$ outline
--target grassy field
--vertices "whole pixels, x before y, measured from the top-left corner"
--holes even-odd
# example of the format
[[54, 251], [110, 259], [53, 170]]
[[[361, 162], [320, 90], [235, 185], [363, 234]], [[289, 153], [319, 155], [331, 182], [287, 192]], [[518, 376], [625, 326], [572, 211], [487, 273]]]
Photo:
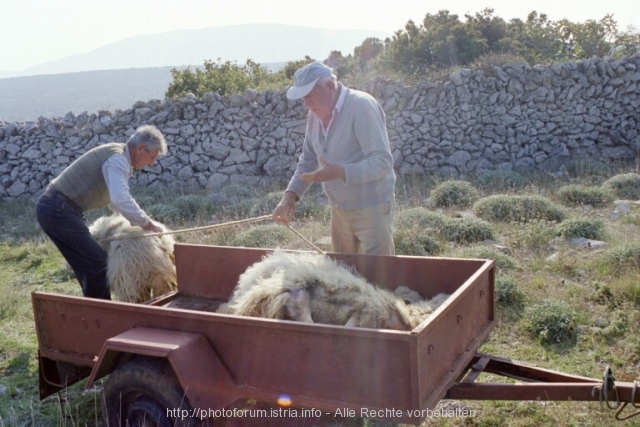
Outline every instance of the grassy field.
[[[420, 177], [400, 179], [396, 193], [398, 204], [394, 235], [398, 254], [488, 258], [496, 260], [496, 326], [479, 351], [573, 374], [601, 378], [606, 366], [611, 366], [617, 381], [640, 379], [640, 210], [640, 177], [629, 169], [577, 163], [570, 166], [567, 174], [556, 178], [545, 174], [525, 176], [510, 172], [489, 172], [465, 180], [449, 181]], [[40, 402], [38, 396], [37, 346], [30, 297], [34, 290], [80, 295], [80, 288], [58, 251], [41, 233], [35, 220], [33, 202], [0, 203], [0, 390], [0, 426], [101, 426], [100, 392], [84, 391], [81, 383]], [[137, 200], [152, 216], [175, 230], [269, 214], [280, 197], [280, 189], [266, 192], [232, 185], [215, 193], [165, 191], [161, 189], [133, 189]], [[597, 402], [441, 401], [442, 407], [471, 410], [474, 416], [427, 419], [423, 426], [587, 426], [640, 425], [640, 416], [624, 422], [615, 421], [613, 412]], [[220, 245], [311, 249], [308, 244], [285, 228], [268, 222], [205, 232], [176, 234], [177, 241]], [[299, 206], [294, 228], [317, 245], [329, 250], [329, 214], [325, 198], [315, 190]], [[103, 211], [90, 214], [89, 221], [107, 213]], [[502, 380], [483, 374], [481, 380]], [[366, 426], [382, 425], [367, 419]]]

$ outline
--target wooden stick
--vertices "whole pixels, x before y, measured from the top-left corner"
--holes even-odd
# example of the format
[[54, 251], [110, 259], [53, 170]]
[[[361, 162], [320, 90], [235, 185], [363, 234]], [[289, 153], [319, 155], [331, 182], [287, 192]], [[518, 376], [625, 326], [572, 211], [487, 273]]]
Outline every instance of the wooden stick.
[[196, 227], [178, 230], [171, 230], [164, 232], [147, 233], [133, 236], [125, 235], [118, 235], [103, 239], [100, 240], [103, 242], [107, 242], [117, 240], [121, 240], [133, 238], [150, 237], [188, 232], [227, 227], [271, 219], [272, 215], [269, 214], [258, 217], [212, 225]]
[[311, 246], [317, 251], [321, 254], [325, 255], [325, 252], [310, 241], [297, 231], [293, 229], [290, 225], [286, 225], [287, 228], [293, 232], [299, 237]]

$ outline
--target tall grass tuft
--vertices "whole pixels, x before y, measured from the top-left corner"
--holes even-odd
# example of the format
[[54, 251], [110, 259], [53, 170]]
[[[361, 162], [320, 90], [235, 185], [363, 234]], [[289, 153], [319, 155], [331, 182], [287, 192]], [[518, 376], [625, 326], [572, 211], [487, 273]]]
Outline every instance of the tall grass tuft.
[[611, 193], [601, 187], [579, 185], [575, 184], [563, 186], [557, 190], [556, 194], [558, 198], [564, 205], [571, 206], [580, 206], [589, 205], [595, 207], [601, 207], [609, 204], [612, 200]]
[[579, 218], [571, 218], [561, 222], [561, 223], [555, 226], [556, 232], [557, 235], [565, 238], [570, 238], [581, 237], [589, 239], [603, 239], [605, 227], [603, 219]]
[[295, 236], [292, 232], [285, 227], [272, 223], [270, 224], [264, 224], [241, 230], [238, 234], [231, 238], [230, 245], [235, 246], [263, 248], [274, 248], [279, 246], [283, 246], [292, 241]]
[[436, 207], [456, 207], [465, 208], [473, 204], [479, 197], [478, 191], [467, 181], [453, 180], [448, 180], [438, 185], [431, 191], [429, 199]]
[[501, 305], [507, 307], [507, 306], [516, 308], [520, 308], [524, 306], [525, 294], [518, 286], [515, 279], [509, 276], [500, 275], [496, 278], [495, 289], [495, 297], [497, 302]]
[[636, 200], [640, 199], [640, 175], [636, 173], [627, 173], [625, 174], [618, 174], [607, 180], [602, 184], [602, 188], [606, 191], [610, 192], [615, 196], [622, 199]]
[[503, 271], [513, 270], [517, 268], [518, 264], [516, 259], [491, 246], [479, 245], [461, 248], [448, 255], [459, 258], [466, 258], [487, 259], [494, 260], [496, 270]]
[[523, 319], [526, 329], [537, 339], [543, 344], [552, 344], [561, 343], [575, 338], [577, 331], [575, 315], [569, 306], [565, 302], [549, 299], [528, 307], [525, 310]]
[[453, 218], [441, 213], [431, 211], [423, 207], [415, 207], [399, 211], [395, 220], [396, 229], [404, 231], [401, 233], [397, 234], [399, 239], [404, 239], [406, 246], [406, 239], [412, 236], [419, 239], [427, 233], [432, 236], [438, 236], [439, 240], [461, 243], [472, 243], [494, 238], [494, 233], [490, 224], [486, 222], [473, 217], [469, 217]]
[[488, 221], [505, 222], [515, 221], [518, 222], [527, 222], [533, 220], [542, 220], [560, 222], [566, 217], [565, 211], [542, 196], [500, 195], [492, 195], [481, 199], [474, 204], [473, 209], [477, 216]]
[[627, 272], [631, 269], [640, 269], [640, 243], [633, 242], [616, 246], [606, 251], [602, 256], [599, 261], [604, 267], [605, 275], [611, 274], [617, 276], [618, 276]]

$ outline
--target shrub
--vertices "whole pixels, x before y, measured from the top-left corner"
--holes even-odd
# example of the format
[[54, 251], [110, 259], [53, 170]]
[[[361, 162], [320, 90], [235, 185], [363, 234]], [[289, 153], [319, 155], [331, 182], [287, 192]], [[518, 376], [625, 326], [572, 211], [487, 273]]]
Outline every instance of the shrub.
[[506, 231], [509, 237], [511, 246], [523, 249], [538, 250], [546, 248], [551, 240], [557, 235], [555, 223], [547, 220], [542, 220], [534, 219], [527, 222], [514, 222]]
[[421, 230], [397, 229], [394, 233], [394, 242], [396, 253], [399, 255], [409, 255], [420, 256], [435, 255], [439, 253], [442, 248], [440, 243], [433, 233], [428, 230]]
[[603, 305], [608, 304], [615, 305], [615, 299], [612, 293], [610, 288], [605, 284], [599, 282], [595, 282], [593, 292], [589, 296], [589, 300], [596, 302]]
[[439, 231], [447, 221], [446, 215], [431, 211], [423, 207], [415, 207], [398, 211], [395, 217], [394, 232], [394, 242], [397, 254], [406, 255], [415, 255], [419, 256], [430, 255], [434, 255], [440, 252], [442, 248], [438, 238], [440, 234]]
[[184, 195], [176, 198], [171, 204], [177, 211], [180, 219], [191, 220], [198, 218], [208, 218], [214, 211], [214, 205], [205, 197], [194, 195]]
[[524, 304], [525, 295], [523, 291], [518, 287], [515, 281], [512, 277], [505, 276], [501, 276], [496, 279], [495, 288], [495, 297], [497, 302], [504, 306], [520, 307]]
[[565, 238], [581, 237], [589, 239], [602, 239], [604, 232], [604, 222], [599, 219], [575, 218], [573, 219], [567, 219], [556, 226], [556, 234]]
[[604, 182], [602, 186], [603, 190], [611, 192], [615, 196], [622, 199], [636, 200], [640, 199], [640, 175], [633, 173], [628, 173], [626, 174], [620, 174], [613, 177]]
[[414, 227], [422, 229], [433, 228], [440, 228], [447, 222], [447, 216], [443, 214], [431, 211], [423, 207], [415, 207], [398, 211], [396, 215], [395, 222], [396, 226], [400, 228], [412, 228]]
[[603, 254], [599, 262], [603, 264], [603, 271], [605, 275], [619, 276], [627, 272], [631, 269], [636, 269], [640, 268], [640, 243], [633, 243], [629, 244], [625, 244], [611, 248]]
[[512, 257], [501, 252], [497, 249], [489, 246], [480, 245], [471, 247], [464, 248], [457, 254], [453, 256], [457, 257], [466, 258], [487, 259], [494, 260], [496, 269], [501, 271], [514, 269], [517, 265], [516, 260]]
[[160, 203], [150, 206], [146, 211], [151, 218], [158, 221], [163, 223], [167, 223], [178, 220], [180, 218], [180, 214], [179, 210], [175, 206]]
[[437, 186], [431, 191], [429, 199], [438, 207], [445, 207], [456, 206], [464, 208], [469, 206], [479, 198], [478, 192], [469, 182], [456, 180], [450, 180], [442, 183]]
[[271, 192], [255, 200], [248, 214], [252, 217], [260, 216], [270, 214], [274, 209], [282, 197], [282, 192]]
[[511, 221], [526, 222], [534, 219], [560, 222], [565, 218], [566, 214], [561, 208], [555, 205], [545, 198], [541, 196], [496, 195], [492, 195], [482, 199], [474, 204], [473, 209], [477, 216], [488, 221], [502, 221], [507, 222]]
[[501, 170], [482, 170], [477, 173], [476, 178], [477, 185], [484, 190], [491, 192], [497, 192], [509, 190], [514, 190], [524, 188], [527, 184], [527, 179], [523, 176], [515, 171]]
[[461, 218], [448, 218], [440, 230], [440, 232], [445, 239], [449, 241], [453, 241], [457, 243], [471, 243], [478, 242], [494, 238], [494, 233], [490, 224], [477, 218], [469, 217], [463, 217]]
[[588, 205], [595, 207], [600, 207], [610, 203], [612, 199], [609, 193], [600, 187], [573, 185], [567, 185], [558, 189], [556, 194], [563, 204], [571, 206]]
[[[324, 197], [312, 194], [306, 194], [296, 205], [295, 214], [295, 218], [299, 220], [313, 218], [322, 218], [330, 212], [330, 208]], [[275, 208], [280, 201], [283, 194], [281, 190], [275, 192], [271, 192], [259, 198], [253, 202], [248, 214], [252, 217], [270, 214]]]
[[565, 302], [553, 300], [545, 300], [526, 309], [524, 313], [524, 320], [526, 328], [529, 332], [543, 344], [548, 344], [559, 343], [575, 337], [576, 329], [575, 315]]
[[[416, 207], [403, 210], [396, 215], [395, 224], [397, 230], [401, 230], [408, 235], [410, 240], [424, 240], [421, 236], [426, 233], [431, 236], [440, 236], [443, 240], [450, 241], [454, 241], [458, 243], [469, 243], [481, 241], [493, 238], [493, 230], [490, 225], [484, 221], [472, 217], [452, 218], [442, 213], [434, 212], [422, 207]], [[399, 239], [405, 239], [407, 236], [398, 235]]]
[[253, 247], [264, 248], [274, 248], [290, 242], [295, 235], [287, 228], [280, 225], [271, 223], [271, 224], [258, 225], [241, 231], [231, 239], [230, 245], [233, 246]]
[[618, 337], [622, 337], [628, 332], [629, 326], [629, 315], [621, 310], [614, 310], [611, 314], [605, 326], [596, 329], [595, 335], [607, 340], [611, 340]]

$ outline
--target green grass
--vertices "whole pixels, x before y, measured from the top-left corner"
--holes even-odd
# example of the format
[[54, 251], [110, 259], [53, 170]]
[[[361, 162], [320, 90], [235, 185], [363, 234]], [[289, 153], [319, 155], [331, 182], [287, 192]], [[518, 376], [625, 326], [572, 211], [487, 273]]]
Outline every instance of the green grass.
[[[609, 218], [610, 203], [567, 203], [561, 208], [550, 202], [563, 184], [541, 176], [527, 176], [496, 171], [470, 181], [479, 194], [490, 195], [476, 201], [474, 212], [478, 217], [456, 215], [460, 205], [446, 203], [438, 209], [427, 199], [438, 184], [428, 177], [399, 178], [396, 195], [398, 203], [394, 234], [398, 254], [495, 259], [496, 266], [496, 326], [479, 351], [572, 374], [600, 378], [606, 366], [611, 366], [617, 380], [631, 382], [640, 375], [640, 249], [640, 207], [630, 203], [631, 212], [615, 220]], [[80, 296], [80, 288], [55, 247], [36, 228], [32, 202], [0, 203], [0, 385], [7, 388], [0, 396], [0, 427], [53, 426], [101, 426], [100, 393], [83, 393], [82, 382], [62, 392], [63, 407], [56, 395], [40, 401], [38, 397], [37, 345], [30, 296], [35, 289]], [[175, 230], [268, 214], [278, 201], [281, 188], [260, 190], [230, 185], [211, 194], [188, 190], [134, 189], [134, 195], [146, 209], [159, 215], [166, 211], [168, 225]], [[621, 423], [597, 402], [441, 401], [441, 405], [460, 405], [475, 412], [474, 417], [427, 419], [422, 426], [612, 426], [639, 425], [640, 417]], [[190, 243], [274, 247], [310, 250], [309, 245], [286, 229], [267, 222], [176, 235], [177, 240]], [[330, 221], [325, 198], [316, 190], [303, 200], [293, 225], [303, 236], [326, 249]], [[614, 172], [584, 164], [569, 169], [573, 186], [597, 187], [613, 177]], [[605, 237], [609, 245], [603, 248], [574, 247], [563, 237], [577, 234]], [[365, 420], [367, 426], [389, 426], [393, 424]], [[480, 380], [504, 381], [499, 377], [482, 374]], [[89, 221], [105, 213], [99, 212], [90, 214]], [[633, 178], [618, 185], [635, 185]], [[579, 193], [579, 197], [595, 197], [591, 194]]]

